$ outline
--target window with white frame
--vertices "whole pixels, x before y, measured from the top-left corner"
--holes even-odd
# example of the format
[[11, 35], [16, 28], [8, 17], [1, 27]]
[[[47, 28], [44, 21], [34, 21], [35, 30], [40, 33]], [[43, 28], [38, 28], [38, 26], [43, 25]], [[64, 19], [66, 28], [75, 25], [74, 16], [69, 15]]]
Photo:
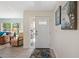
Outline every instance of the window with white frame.
[[11, 23], [7, 22], [5, 22], [2, 24], [3, 30], [4, 31], [11, 31]]

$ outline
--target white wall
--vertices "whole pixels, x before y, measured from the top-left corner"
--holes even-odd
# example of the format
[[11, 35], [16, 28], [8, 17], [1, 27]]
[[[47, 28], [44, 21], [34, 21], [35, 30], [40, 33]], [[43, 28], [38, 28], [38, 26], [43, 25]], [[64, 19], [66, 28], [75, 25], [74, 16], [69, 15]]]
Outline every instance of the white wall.
[[16, 10], [12, 10], [6, 9], [8, 10], [4, 9], [5, 10], [0, 9], [0, 18], [23, 18], [23, 12], [21, 11]]
[[[52, 44], [52, 47], [51, 48], [54, 49], [56, 55], [56, 57], [62, 57], [65, 58], [65, 57], [68, 58], [68, 57], [71, 57], [72, 58], [72, 57], [78, 57], [79, 58], [79, 17], [78, 17], [78, 30], [61, 30], [61, 27], [60, 26], [57, 26], [55, 25], [55, 18], [54, 17], [55, 17], [54, 12], [53, 12], [53, 19], [51, 20], [51, 22], [50, 22], [52, 26], [51, 26], [52, 36], [51, 38], [52, 38], [52, 42], [51, 43]], [[78, 2], [78, 12], [77, 13], [78, 13], [78, 16], [79, 16], [79, 2]], [[60, 4], [63, 5], [65, 2], [61, 2]], [[60, 5], [58, 4], [58, 5]], [[52, 27], [53, 26], [53, 27]]]

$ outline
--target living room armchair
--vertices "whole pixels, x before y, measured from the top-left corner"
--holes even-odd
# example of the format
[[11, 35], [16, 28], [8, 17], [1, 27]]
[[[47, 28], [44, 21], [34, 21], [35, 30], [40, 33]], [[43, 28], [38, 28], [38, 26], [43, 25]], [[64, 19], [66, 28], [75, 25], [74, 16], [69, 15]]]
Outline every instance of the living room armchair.
[[10, 42], [11, 46], [18, 47], [23, 45], [23, 33], [18, 33], [20, 34], [16, 37], [11, 37], [11, 38]]

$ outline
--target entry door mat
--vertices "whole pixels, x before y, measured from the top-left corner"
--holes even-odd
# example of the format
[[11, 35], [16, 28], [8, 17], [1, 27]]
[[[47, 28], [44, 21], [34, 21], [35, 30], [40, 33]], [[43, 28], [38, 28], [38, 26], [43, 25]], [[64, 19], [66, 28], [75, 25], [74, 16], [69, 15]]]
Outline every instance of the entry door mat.
[[31, 54], [30, 58], [56, 58], [55, 54], [54, 53], [53, 49], [47, 48], [36, 48], [32, 54]]

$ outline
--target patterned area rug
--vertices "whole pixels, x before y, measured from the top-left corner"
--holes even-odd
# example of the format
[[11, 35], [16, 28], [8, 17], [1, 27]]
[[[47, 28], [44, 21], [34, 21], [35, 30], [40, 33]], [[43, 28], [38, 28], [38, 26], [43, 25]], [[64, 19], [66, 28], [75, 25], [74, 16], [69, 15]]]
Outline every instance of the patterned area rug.
[[56, 57], [53, 50], [49, 48], [36, 48], [32, 54], [31, 54], [30, 58], [56, 58]]

